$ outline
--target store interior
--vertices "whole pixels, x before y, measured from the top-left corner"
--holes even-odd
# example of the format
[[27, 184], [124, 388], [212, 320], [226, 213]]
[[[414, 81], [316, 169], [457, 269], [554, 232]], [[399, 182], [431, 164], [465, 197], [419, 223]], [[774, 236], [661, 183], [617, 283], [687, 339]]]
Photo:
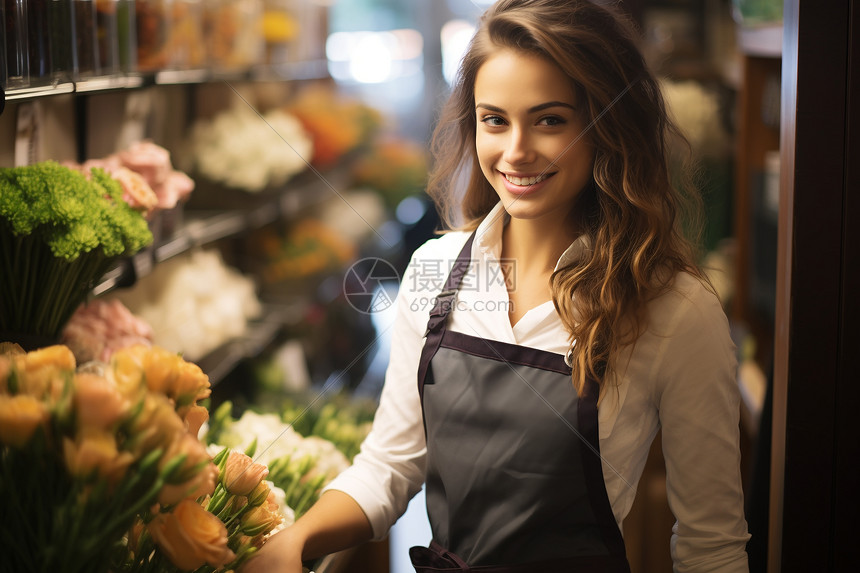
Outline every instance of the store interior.
[[[80, 173], [99, 166], [114, 174], [144, 217], [153, 238], [142, 247], [113, 256], [98, 275], [83, 282], [82, 304], [50, 310], [61, 319], [34, 329], [32, 316], [12, 309], [26, 302], [11, 295], [22, 283], [4, 270], [1, 334], [37, 348], [48, 342], [69, 345], [78, 364], [109, 360], [122, 347], [141, 342], [162, 347], [199, 366], [210, 381], [208, 437], [233, 448], [251, 448], [246, 436], [258, 435], [257, 452], [268, 449], [290, 428], [311, 452], [304, 461], [285, 445], [281, 487], [297, 516], [318, 495], [326, 480], [352, 459], [369, 427], [384, 379], [394, 300], [412, 251], [439, 230], [440, 220], [424, 190], [429, 165], [428, 140], [460, 57], [488, 0], [3, 0], [5, 25], [0, 72], [4, 93], [0, 118], [0, 168], [22, 167], [53, 161]], [[639, 0], [621, 3], [639, 26], [642, 48], [662, 84], [671, 112], [692, 146], [704, 203], [701, 262], [721, 297], [738, 350], [744, 487], [752, 540], [749, 550], [751, 571], [766, 571], [770, 459], [770, 413], [777, 283], [777, 224], [779, 209], [782, 3], [763, 0]], [[672, 570], [669, 543], [672, 525], [659, 437], [655, 442], [623, 532], [633, 573]], [[430, 541], [420, 494], [387, 539], [310, 564], [316, 572], [410, 572], [407, 547]], [[49, 306], [60, 297], [36, 282], [31, 307]]]

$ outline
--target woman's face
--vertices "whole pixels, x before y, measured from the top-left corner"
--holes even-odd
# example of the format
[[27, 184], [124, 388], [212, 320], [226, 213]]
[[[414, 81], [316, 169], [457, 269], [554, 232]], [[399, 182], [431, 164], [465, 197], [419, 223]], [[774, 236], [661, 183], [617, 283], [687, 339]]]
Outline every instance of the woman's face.
[[475, 82], [476, 144], [478, 160], [484, 175], [495, 190], [509, 214], [516, 219], [538, 219], [547, 224], [561, 225], [569, 215], [579, 194], [591, 178], [594, 153], [589, 138], [583, 132], [585, 126], [571, 81], [554, 63], [534, 55], [505, 48], [495, 53], [479, 68]]

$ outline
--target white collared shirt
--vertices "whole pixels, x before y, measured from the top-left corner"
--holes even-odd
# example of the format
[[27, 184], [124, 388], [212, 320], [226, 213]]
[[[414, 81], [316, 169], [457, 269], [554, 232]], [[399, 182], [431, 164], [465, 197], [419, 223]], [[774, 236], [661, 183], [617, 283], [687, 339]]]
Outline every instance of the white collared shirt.
[[[668, 499], [676, 520], [671, 545], [676, 572], [748, 572], [745, 546], [749, 537], [743, 511], [738, 428], [739, 408], [735, 347], [730, 338], [728, 323], [718, 299], [691, 275], [679, 273], [671, 290], [648, 305], [647, 327], [633, 347], [624, 349], [607, 379], [609, 386], [599, 407], [599, 439], [607, 493], [619, 528], [631, 507], [653, 438], [662, 426], [663, 453], [666, 461]], [[421, 408], [417, 387], [417, 370], [430, 309], [469, 234], [455, 231], [430, 240], [415, 251], [400, 288], [386, 380], [372, 429], [352, 467], [327, 486], [351, 495], [366, 513], [377, 539], [383, 538], [424, 482], [426, 450]], [[509, 300], [500, 256], [505, 213], [500, 202], [479, 225], [473, 245], [471, 266], [461, 285], [447, 328], [464, 334], [566, 354], [570, 339], [550, 300], [531, 309], [512, 327], [509, 321]], [[589, 245], [580, 237], [564, 253], [557, 264], [561, 267], [578, 258]]]

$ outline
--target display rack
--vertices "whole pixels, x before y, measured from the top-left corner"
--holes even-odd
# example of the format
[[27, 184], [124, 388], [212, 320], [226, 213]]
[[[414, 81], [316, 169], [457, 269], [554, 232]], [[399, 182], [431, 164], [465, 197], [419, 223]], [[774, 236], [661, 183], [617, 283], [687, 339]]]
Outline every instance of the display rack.
[[324, 78], [328, 75], [327, 60], [312, 60], [271, 65], [252, 66], [241, 70], [225, 72], [212, 69], [164, 70], [150, 73], [118, 74], [77, 80], [59, 79], [45, 85], [9, 89], [4, 92], [5, 102], [29, 101], [40, 98], [72, 93], [89, 94], [117, 90], [136, 89], [160, 85], [172, 85], [203, 84], [220, 81], [300, 81]]

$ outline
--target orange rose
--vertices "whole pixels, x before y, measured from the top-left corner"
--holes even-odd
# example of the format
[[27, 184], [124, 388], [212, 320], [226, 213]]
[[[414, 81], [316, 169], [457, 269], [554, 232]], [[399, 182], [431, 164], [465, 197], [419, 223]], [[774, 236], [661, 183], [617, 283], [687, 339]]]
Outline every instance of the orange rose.
[[218, 474], [218, 467], [210, 463], [202, 468], [197, 475], [186, 482], [178, 485], [164, 485], [159, 493], [158, 502], [163, 505], [168, 506], [186, 499], [197, 499], [203, 496], [208, 496], [213, 493], [217, 484]]
[[222, 567], [234, 559], [235, 555], [227, 546], [227, 530], [222, 522], [195, 502], [187, 499], [178, 503], [172, 512], [159, 514], [148, 524], [148, 529], [153, 539], [174, 565], [183, 570], [190, 571], [207, 564], [216, 568]]
[[253, 508], [242, 516], [241, 520], [242, 526], [242, 532], [246, 535], [253, 537], [268, 532], [279, 524], [283, 519], [277, 503], [271, 495], [266, 501], [267, 502]]
[[190, 362], [183, 361], [178, 367], [172, 390], [175, 398], [178, 404], [191, 404], [209, 396], [211, 393], [210, 384], [208, 376], [202, 371], [198, 365]]
[[268, 469], [265, 465], [254, 463], [252, 459], [244, 453], [231, 451], [226, 461], [223, 482], [227, 490], [234, 495], [249, 495], [268, 475]]
[[188, 410], [185, 415], [184, 419], [188, 433], [192, 435], [197, 436], [204, 422], [206, 422], [209, 418], [209, 413], [206, 407], [196, 405], [192, 405]]
[[17, 355], [13, 358], [18, 377], [19, 391], [39, 398], [48, 397], [56, 399], [61, 395], [66, 376], [71, 374], [76, 366], [74, 355], [68, 347], [61, 345], [54, 345], [24, 354]]
[[95, 471], [110, 483], [115, 484], [122, 479], [134, 458], [129, 452], [118, 452], [116, 441], [111, 434], [102, 432], [84, 436], [75, 441], [64, 437], [64, 456], [69, 473], [75, 476], [88, 477]]
[[146, 384], [150, 391], [162, 393], [171, 398], [175, 398], [174, 388], [175, 384], [175, 379], [178, 374], [179, 365], [182, 360], [177, 354], [160, 347], [149, 347], [144, 354], [143, 364], [144, 368], [144, 377]]
[[215, 488], [219, 472], [217, 466], [211, 463], [211, 459], [205, 447], [195, 436], [182, 432], [170, 444], [160, 462], [161, 469], [178, 456], [182, 455], [186, 456], [178, 472], [171, 480], [170, 485], [163, 488], [159, 495], [159, 503], [170, 505], [188, 497], [194, 498], [213, 493]]
[[128, 410], [129, 404], [119, 391], [115, 384], [100, 376], [88, 373], [79, 373], [74, 376], [75, 392], [74, 400], [77, 413], [79, 428], [94, 428], [100, 430], [106, 430], [122, 418]]
[[163, 395], [147, 393], [143, 398], [143, 405], [140, 412], [134, 418], [130, 434], [131, 442], [127, 447], [138, 455], [142, 455], [158, 447], [167, 447], [181, 434], [185, 433], [184, 424], [176, 413], [170, 400]]
[[0, 395], [0, 442], [15, 447], [21, 448], [28, 442], [36, 430], [49, 416], [45, 404], [32, 396], [21, 394], [16, 396]]
[[108, 372], [108, 376], [116, 385], [120, 392], [129, 397], [138, 396], [144, 387], [143, 372], [143, 356], [147, 346], [141, 345], [134, 345], [116, 351], [111, 357], [111, 367]]

